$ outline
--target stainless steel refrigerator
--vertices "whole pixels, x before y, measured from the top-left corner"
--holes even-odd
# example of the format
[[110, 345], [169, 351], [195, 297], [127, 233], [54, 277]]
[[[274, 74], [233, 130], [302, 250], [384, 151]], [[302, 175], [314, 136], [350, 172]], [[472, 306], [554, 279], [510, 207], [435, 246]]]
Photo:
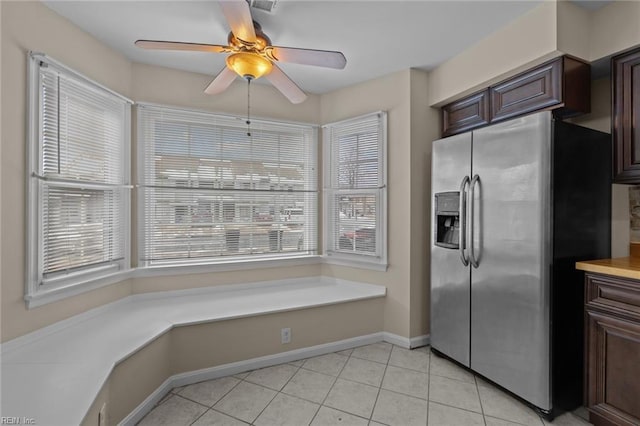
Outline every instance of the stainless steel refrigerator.
[[569, 410], [582, 404], [583, 328], [583, 281], [573, 264], [579, 260], [610, 257], [611, 142], [608, 134], [554, 120], [550, 111], [545, 111], [433, 142], [432, 167], [431, 297], [431, 349], [467, 367], [536, 407], [547, 417], [553, 417], [556, 409]]

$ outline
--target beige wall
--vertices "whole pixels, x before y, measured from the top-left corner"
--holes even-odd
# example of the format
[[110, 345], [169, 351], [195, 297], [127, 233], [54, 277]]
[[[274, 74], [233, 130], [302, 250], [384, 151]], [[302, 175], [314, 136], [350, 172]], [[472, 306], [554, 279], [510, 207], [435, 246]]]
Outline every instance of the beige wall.
[[557, 50], [569, 55], [587, 60], [590, 58], [590, 45], [589, 40], [591, 11], [578, 6], [574, 3], [566, 0], [562, 0], [556, 2], [557, 14], [556, 18], [557, 20]]
[[[108, 408], [109, 394], [109, 390], [110, 378], [107, 378], [101, 389], [92, 404], [81, 423], [81, 426], [101, 426], [99, 420], [100, 412], [104, 404], [108, 405], [104, 408]], [[106, 409], [105, 411], [105, 415], [106, 425], [111, 424], [107, 415]], [[103, 425], [105, 424], [103, 420]]]
[[27, 54], [29, 50], [43, 52], [59, 60], [101, 83], [125, 95], [129, 95], [131, 86], [131, 64], [125, 57], [102, 44], [38, 2], [2, 2], [1, 47], [2, 123], [1, 136], [2, 140], [1, 179], [2, 207], [0, 227], [2, 231], [1, 248], [3, 266], [0, 273], [2, 299], [1, 314], [1, 340], [5, 341], [86, 310], [109, 302], [130, 294], [130, 285], [125, 282], [27, 311], [23, 298], [25, 285], [26, 195], [26, 132]]
[[[108, 386], [107, 415], [109, 425], [114, 425], [118, 423], [132, 411], [165, 381], [171, 374], [173, 331], [162, 335], [122, 362], [116, 365], [110, 376]], [[201, 334], [203, 340], [209, 337]], [[93, 425], [98, 426], [96, 421]]]
[[323, 124], [334, 122], [383, 109], [388, 112], [388, 166], [387, 188], [388, 200], [387, 218], [388, 224], [388, 270], [384, 272], [330, 265], [322, 265], [322, 274], [347, 279], [381, 284], [387, 286], [387, 293], [384, 310], [384, 330], [403, 336], [409, 337], [410, 287], [410, 248], [411, 228], [410, 204], [411, 159], [410, 70], [405, 70], [326, 94], [321, 97], [321, 115]]
[[381, 284], [388, 288], [384, 308], [384, 331], [407, 337], [415, 337], [428, 333], [428, 243], [428, 230], [430, 179], [430, 144], [439, 134], [438, 112], [428, 107], [428, 73], [416, 70], [406, 70], [327, 94], [321, 96], [321, 122], [325, 124], [379, 110], [388, 111], [388, 205], [387, 212], [388, 234], [388, 271], [382, 272], [331, 265], [322, 265], [322, 274], [330, 276]]
[[630, 48], [640, 44], [640, 1], [634, 0], [629, 1], [614, 1], [590, 15], [590, 54], [589, 59], [593, 61]]
[[[383, 328], [380, 312], [384, 299], [373, 299], [256, 317], [176, 328], [172, 331], [171, 364], [172, 374], [176, 374], [243, 360], [337, 341], [378, 332]], [[291, 343], [283, 345], [280, 341], [280, 330], [285, 327], [291, 327]]]
[[429, 104], [440, 106], [458, 97], [465, 95], [499, 81], [508, 74], [512, 74], [560, 54], [557, 50], [557, 9], [555, 1], [545, 1], [539, 6], [526, 13], [506, 26], [483, 39], [461, 53], [432, 70], [429, 77]]
[[411, 147], [410, 242], [410, 337], [422, 336], [429, 333], [430, 258], [431, 164], [431, 141], [438, 139], [440, 131], [439, 124], [439, 109], [431, 108], [428, 103], [428, 74], [418, 70], [411, 70], [410, 76], [411, 80], [410, 105], [411, 111]]

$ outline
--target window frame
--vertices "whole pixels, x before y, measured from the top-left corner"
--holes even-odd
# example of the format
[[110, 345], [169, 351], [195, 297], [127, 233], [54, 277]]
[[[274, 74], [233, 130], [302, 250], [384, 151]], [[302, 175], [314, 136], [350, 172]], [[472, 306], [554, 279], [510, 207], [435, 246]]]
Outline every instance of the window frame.
[[[81, 74], [50, 57], [41, 53], [29, 52], [28, 59], [27, 101], [28, 105], [26, 186], [27, 190], [27, 223], [25, 299], [28, 309], [111, 284], [122, 280], [130, 273], [131, 265], [131, 193], [130, 189], [131, 139], [131, 100]], [[43, 183], [48, 179], [40, 175], [40, 161], [43, 154], [43, 143], [40, 128], [42, 118], [40, 64], [50, 66], [92, 89], [104, 92], [121, 100], [124, 104], [123, 124], [122, 185], [103, 184], [97, 183], [94, 188], [101, 187], [100, 191], [110, 191], [115, 195], [118, 191], [122, 191], [120, 208], [122, 232], [123, 258], [106, 264], [73, 271], [50, 278], [46, 284], [43, 279], [44, 232], [43, 220], [44, 216], [42, 199]], [[91, 184], [86, 182], [74, 182], [70, 179], [49, 179], [52, 182], [82, 189], [91, 189]], [[114, 188], [109, 190], [108, 185]]]
[[287, 266], [318, 263], [321, 258], [319, 251], [320, 231], [319, 233], [321, 196], [319, 191], [320, 183], [318, 145], [319, 139], [319, 128], [317, 124], [261, 118], [252, 118], [252, 125], [261, 122], [269, 124], [281, 124], [287, 126], [305, 126], [311, 129], [311, 140], [313, 145], [310, 149], [314, 156], [315, 184], [315, 222], [312, 227], [314, 232], [315, 248], [312, 252], [295, 253], [297, 252], [255, 255], [221, 256], [217, 258], [204, 258], [200, 260], [178, 260], [174, 263], [166, 262], [154, 262], [143, 259], [145, 243], [145, 228], [143, 224], [145, 220], [145, 201], [141, 190], [146, 184], [144, 175], [146, 168], [146, 150], [145, 143], [141, 142], [142, 138], [143, 126], [140, 125], [139, 108], [165, 109], [169, 111], [203, 114], [225, 118], [239, 119], [243, 124], [246, 119], [233, 115], [204, 110], [147, 102], [136, 102], [137, 165], [136, 169], [137, 205], [137, 266], [136, 275], [145, 276], [153, 276], [162, 275], [164, 270], [169, 274], [217, 272], [268, 267]]
[[[326, 263], [380, 271], [386, 271], [388, 267], [388, 252], [387, 241], [388, 217], [387, 198], [388, 160], [387, 156], [388, 134], [388, 115], [386, 111], [378, 111], [344, 120], [323, 125], [322, 132], [323, 149], [322, 154], [323, 172], [323, 255]], [[348, 189], [333, 186], [332, 165], [334, 158], [333, 145], [330, 128], [346, 125], [369, 118], [377, 114], [380, 120], [379, 124], [380, 128], [378, 152], [379, 174], [379, 183], [377, 188], [358, 188]], [[335, 227], [336, 219], [331, 216], [336, 213], [332, 208], [334, 196], [338, 194], [379, 194], [376, 209], [376, 252], [375, 256], [331, 250], [335, 245]]]

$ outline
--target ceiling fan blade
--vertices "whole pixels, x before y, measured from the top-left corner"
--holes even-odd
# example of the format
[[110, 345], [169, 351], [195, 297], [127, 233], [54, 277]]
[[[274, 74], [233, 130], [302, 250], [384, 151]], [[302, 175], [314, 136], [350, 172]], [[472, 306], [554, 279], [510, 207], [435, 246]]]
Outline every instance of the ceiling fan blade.
[[279, 91], [293, 103], [296, 104], [303, 102], [307, 97], [305, 93], [278, 67], [274, 64], [271, 72], [266, 75], [266, 79], [270, 81]]
[[226, 90], [235, 79], [237, 75], [234, 71], [226, 67], [211, 81], [211, 83], [205, 88], [204, 92], [209, 95], [213, 95], [218, 94]]
[[249, 6], [246, 0], [220, 0], [219, 4], [232, 32], [236, 38], [249, 43], [256, 43], [256, 36]]
[[273, 46], [268, 49], [268, 54], [278, 61], [292, 63], [317, 66], [330, 68], [341, 69], [345, 67], [347, 62], [345, 57], [341, 52], [309, 49], [294, 48]]
[[136, 40], [135, 45], [141, 48], [147, 49], [168, 50], [190, 51], [194, 51], [216, 53], [226, 52], [227, 46], [195, 43], [179, 42], [168, 41], [148, 40]]

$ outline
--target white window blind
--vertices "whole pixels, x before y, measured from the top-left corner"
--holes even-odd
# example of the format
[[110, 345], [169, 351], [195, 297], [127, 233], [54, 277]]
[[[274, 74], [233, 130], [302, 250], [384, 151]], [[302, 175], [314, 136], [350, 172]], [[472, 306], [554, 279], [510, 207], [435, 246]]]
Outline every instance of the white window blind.
[[189, 111], [154, 105], [141, 105], [137, 107], [141, 213], [140, 262], [143, 266], [223, 262], [242, 258], [277, 257], [317, 253], [317, 132], [313, 126], [252, 120], [250, 137], [244, 119], [203, 112]]
[[43, 55], [32, 54], [30, 66], [31, 80], [31, 118], [32, 122], [30, 156], [30, 235], [31, 279], [30, 294], [36, 293], [44, 287], [65, 286], [87, 280], [88, 277], [99, 277], [128, 267], [128, 222], [129, 210], [128, 163], [130, 106], [127, 100], [103, 88]]
[[326, 228], [325, 232], [326, 252], [331, 255], [350, 255], [354, 258], [366, 259], [371, 262], [386, 263], [385, 242], [386, 179], [385, 172], [386, 130], [386, 113], [380, 112], [324, 126], [325, 160], [325, 196]]

